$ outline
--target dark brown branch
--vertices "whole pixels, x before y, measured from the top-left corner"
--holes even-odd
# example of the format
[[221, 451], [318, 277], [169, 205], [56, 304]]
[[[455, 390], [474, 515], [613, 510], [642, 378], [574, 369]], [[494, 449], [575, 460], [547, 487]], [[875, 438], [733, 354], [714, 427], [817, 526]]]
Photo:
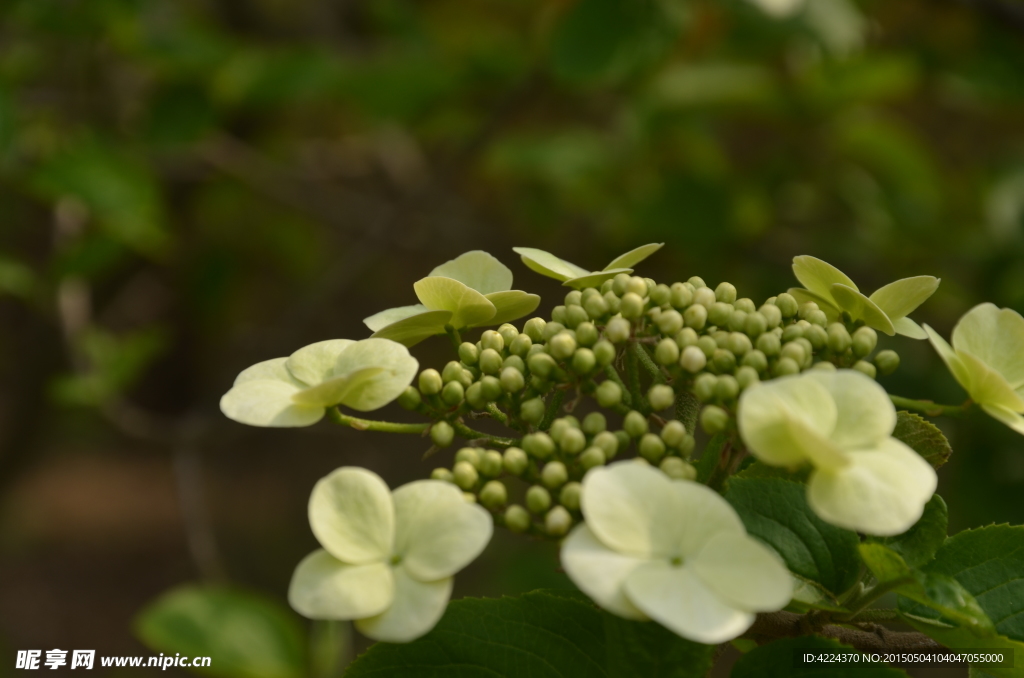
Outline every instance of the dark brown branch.
[[758, 614], [754, 624], [743, 636], [762, 644], [776, 639], [802, 636], [813, 633], [835, 639], [842, 643], [863, 651], [876, 652], [892, 651], [909, 652], [943, 649], [943, 646], [922, 633], [914, 632], [894, 631], [878, 624], [871, 623], [859, 624], [859, 628], [853, 628], [832, 624], [817, 626], [813, 623], [813, 615], [803, 615], [781, 611], [779, 612]]

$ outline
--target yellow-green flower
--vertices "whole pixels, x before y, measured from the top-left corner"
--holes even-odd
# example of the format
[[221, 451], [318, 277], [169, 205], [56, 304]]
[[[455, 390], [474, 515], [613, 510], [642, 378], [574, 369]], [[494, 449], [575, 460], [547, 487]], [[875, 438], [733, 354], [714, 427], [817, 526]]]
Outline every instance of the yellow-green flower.
[[533, 248], [519, 247], [513, 248], [513, 251], [520, 255], [524, 264], [532, 270], [556, 280], [562, 281], [564, 285], [579, 289], [597, 286], [621, 273], [632, 273], [632, 267], [645, 259], [662, 247], [665, 243], [652, 243], [637, 248], [619, 256], [601, 271], [589, 271], [572, 263], [559, 258], [545, 251]]

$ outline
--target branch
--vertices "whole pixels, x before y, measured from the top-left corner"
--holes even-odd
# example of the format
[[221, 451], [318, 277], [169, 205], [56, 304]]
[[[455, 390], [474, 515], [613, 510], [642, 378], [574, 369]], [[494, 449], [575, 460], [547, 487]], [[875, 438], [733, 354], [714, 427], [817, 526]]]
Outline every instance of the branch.
[[895, 406], [910, 410], [917, 411], [932, 417], [945, 416], [961, 416], [967, 412], [974, 403], [969, 399], [960, 405], [948, 405], [938, 404], [928, 400], [917, 400], [889, 394], [890, 399]]
[[471, 442], [500, 447], [510, 447], [519, 445], [520, 441], [516, 439], [490, 435], [470, 428], [460, 421], [452, 422], [453, 430], [459, 435]]
[[329, 408], [327, 412], [329, 419], [335, 423], [353, 428], [362, 431], [373, 431], [393, 433], [418, 434], [423, 434], [430, 428], [430, 423], [419, 424], [401, 423], [362, 419], [343, 414], [336, 408]]
[[742, 637], [751, 639], [761, 644], [780, 638], [797, 637], [813, 633], [832, 638], [860, 650], [872, 652], [882, 652], [886, 651], [909, 652], [942, 649], [942, 645], [922, 633], [894, 631], [880, 625], [871, 623], [861, 624], [861, 628], [850, 628], [833, 624], [828, 624], [816, 629], [808, 628], [807, 616], [789, 612], [779, 612], [758, 614], [754, 623]]

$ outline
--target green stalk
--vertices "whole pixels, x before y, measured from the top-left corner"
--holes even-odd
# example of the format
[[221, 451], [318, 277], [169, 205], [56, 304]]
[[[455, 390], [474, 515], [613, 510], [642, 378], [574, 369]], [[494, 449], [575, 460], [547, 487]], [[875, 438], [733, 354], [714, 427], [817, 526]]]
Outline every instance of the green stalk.
[[468, 440], [498, 447], [502, 447], [519, 446], [520, 440], [498, 436], [494, 436], [470, 428], [460, 421], [456, 421], [452, 423], [454, 431], [459, 435]]
[[451, 342], [454, 349], [457, 354], [462, 341], [459, 331], [451, 325], [445, 325], [445, 331]]
[[641, 392], [641, 386], [639, 370], [639, 359], [636, 351], [631, 348], [625, 352], [626, 364], [626, 380], [628, 387], [628, 391], [631, 397], [631, 406], [645, 415], [650, 414], [650, 408]]
[[928, 400], [917, 400], [893, 395], [889, 395], [890, 399], [895, 406], [905, 409], [920, 412], [928, 416], [934, 417], [943, 416], [961, 416], [967, 412], [974, 403], [969, 399], [960, 405], [948, 405], [938, 404]]
[[327, 412], [329, 419], [334, 422], [361, 431], [375, 431], [393, 433], [422, 434], [429, 429], [431, 423], [418, 424], [390, 422], [362, 419], [344, 414], [336, 408], [329, 408]]
[[613, 365], [610, 364], [604, 368], [607, 377], [611, 380], [619, 385], [622, 391], [623, 396], [623, 400], [622, 404], [626, 406], [628, 410], [632, 404], [632, 397], [626, 384], [616, 370]]

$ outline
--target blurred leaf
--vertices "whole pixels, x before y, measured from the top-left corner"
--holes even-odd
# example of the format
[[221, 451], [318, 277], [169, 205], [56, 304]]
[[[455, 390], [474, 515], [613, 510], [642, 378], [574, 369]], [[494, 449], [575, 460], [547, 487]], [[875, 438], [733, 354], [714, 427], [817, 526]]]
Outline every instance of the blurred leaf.
[[83, 374], [70, 375], [58, 379], [53, 386], [56, 399], [68, 404], [96, 406], [130, 387], [166, 345], [166, 337], [159, 328], [154, 327], [118, 336], [96, 327], [90, 327], [76, 341], [76, 348], [87, 361], [87, 371]]
[[144, 123], [146, 138], [157, 146], [187, 144], [197, 140], [204, 134], [212, 129], [217, 121], [216, 113], [206, 95], [199, 87], [175, 84], [157, 91], [147, 109], [147, 118]]
[[939, 468], [947, 462], [952, 453], [952, 449], [944, 434], [933, 424], [917, 414], [900, 410], [897, 414], [897, 423], [892, 435], [913, 449], [935, 468]]
[[331, 98], [336, 94], [342, 73], [340, 61], [328, 52], [320, 50], [302, 49], [287, 51], [275, 51], [249, 49], [236, 51], [221, 67], [212, 78], [212, 87], [215, 98], [230, 104], [258, 106], [274, 106], [305, 101]]
[[675, 107], [718, 106], [743, 106], [762, 105], [771, 101], [776, 92], [775, 79], [771, 71], [761, 66], [753, 65], [722, 63], [678, 63], [672, 65], [656, 77], [650, 85], [649, 93], [652, 103]]
[[923, 515], [914, 526], [901, 535], [882, 538], [869, 538], [869, 540], [885, 545], [900, 555], [911, 568], [919, 567], [931, 560], [937, 550], [946, 539], [948, 524], [948, 511], [944, 500], [936, 493], [925, 506]]
[[0, 294], [8, 294], [25, 299], [30, 298], [36, 290], [38, 283], [37, 277], [32, 269], [23, 263], [11, 257], [0, 255]]

